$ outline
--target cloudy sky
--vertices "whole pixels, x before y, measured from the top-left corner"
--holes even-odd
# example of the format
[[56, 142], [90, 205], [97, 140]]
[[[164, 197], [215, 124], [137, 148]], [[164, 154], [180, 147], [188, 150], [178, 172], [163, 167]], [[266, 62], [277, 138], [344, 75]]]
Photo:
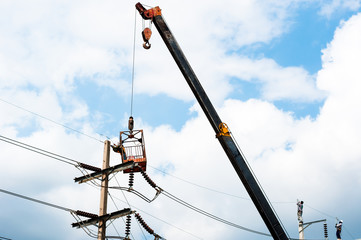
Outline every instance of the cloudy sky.
[[[117, 144], [120, 131], [127, 130], [127, 121], [131, 113], [135, 120], [135, 129], [144, 129], [148, 162], [148, 174], [158, 186], [180, 199], [209, 213], [243, 227], [264, 233], [268, 231], [215, 136], [213, 131], [154, 26], [150, 50], [142, 49], [141, 30], [148, 22], [143, 23], [133, 7], [137, 1], [1, 0], [0, 5], [0, 144], [1, 160], [0, 189], [54, 204], [68, 209], [99, 213], [100, 190], [96, 184], [76, 184], [73, 179], [83, 174], [74, 166], [5, 142], [5, 137], [81, 162], [101, 167], [105, 139]], [[167, 1], [143, 1], [148, 6], [160, 6], [163, 15], [221, 118], [229, 127], [290, 237], [298, 238], [296, 199], [305, 200], [304, 222], [327, 219], [330, 239], [336, 239], [334, 227], [337, 218], [344, 220], [343, 239], [361, 239], [360, 207], [361, 193], [361, 94], [361, 0], [321, 0]], [[167, 239], [272, 239], [221, 223], [186, 208], [162, 194], [150, 204], [131, 193], [111, 189], [108, 212], [129, 207], [138, 212], [156, 233]], [[73, 229], [70, 224], [77, 220], [67, 211], [37, 203], [0, 192], [0, 236], [12, 239], [92, 239], [81, 229]], [[154, 191], [140, 175], [136, 173], [134, 188], [149, 198], [154, 197]], [[323, 239], [323, 223], [316, 223], [305, 230], [305, 239]], [[125, 225], [121, 218], [108, 225], [108, 235], [124, 237]], [[132, 219], [131, 239], [154, 239]], [[120, 173], [111, 179], [110, 186], [128, 186], [128, 175]], [[121, 162], [119, 155], [111, 153], [111, 166]], [[131, 103], [133, 60], [134, 64], [134, 88], [133, 109]]]

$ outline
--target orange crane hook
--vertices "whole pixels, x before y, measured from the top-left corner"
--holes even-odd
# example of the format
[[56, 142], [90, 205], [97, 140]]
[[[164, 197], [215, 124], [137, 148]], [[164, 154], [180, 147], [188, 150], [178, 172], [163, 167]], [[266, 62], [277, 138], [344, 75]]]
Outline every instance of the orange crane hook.
[[149, 49], [151, 46], [151, 44], [149, 42], [152, 32], [150, 28], [146, 27], [148, 28], [145, 28], [142, 32], [142, 36], [144, 41], [143, 46], [145, 49]]

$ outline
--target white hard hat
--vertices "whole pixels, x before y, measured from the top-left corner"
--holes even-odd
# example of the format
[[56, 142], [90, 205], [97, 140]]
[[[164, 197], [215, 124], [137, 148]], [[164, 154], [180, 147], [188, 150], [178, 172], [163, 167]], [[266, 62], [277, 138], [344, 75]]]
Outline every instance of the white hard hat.
[[343, 220], [340, 220], [341, 223], [343, 223]]

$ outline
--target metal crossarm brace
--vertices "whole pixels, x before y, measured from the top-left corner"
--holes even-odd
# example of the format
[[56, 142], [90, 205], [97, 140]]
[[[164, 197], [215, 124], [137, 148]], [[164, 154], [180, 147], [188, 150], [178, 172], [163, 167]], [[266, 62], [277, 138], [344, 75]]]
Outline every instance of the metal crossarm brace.
[[303, 223], [303, 225], [308, 225], [304, 227], [303, 227], [301, 231], [298, 232], [300, 233], [310, 226], [311, 224], [321, 222], [325, 222], [326, 220], [327, 219], [323, 219], [321, 220], [313, 221], [311, 222]]
[[117, 165], [95, 172], [91, 173], [92, 174], [85, 175], [81, 177], [75, 178], [74, 181], [80, 183], [78, 184], [83, 183], [100, 177], [104, 174], [114, 173], [138, 166], [138, 163], [136, 163], [133, 161], [128, 161], [128, 162]]
[[83, 221], [75, 223], [72, 223], [72, 227], [76, 227], [79, 228], [97, 224], [98, 222], [103, 220], [105, 221], [118, 218], [121, 217], [134, 213], [130, 208], [125, 208], [125, 209], [108, 214], [101, 216], [100, 216]]

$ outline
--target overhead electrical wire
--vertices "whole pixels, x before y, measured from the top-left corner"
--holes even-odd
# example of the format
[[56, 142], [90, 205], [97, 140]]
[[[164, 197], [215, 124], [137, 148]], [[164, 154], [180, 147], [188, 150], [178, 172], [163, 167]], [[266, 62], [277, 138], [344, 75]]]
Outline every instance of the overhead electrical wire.
[[[151, 186], [157, 190], [157, 195], [162, 194], [174, 201], [192, 210], [210, 218], [230, 226], [243, 230], [262, 235], [271, 237], [271, 235], [269, 234], [258, 231], [253, 230], [242, 226], [231, 222], [216, 216], [199, 208], [198, 208], [171, 194], [158, 186], [142, 171], [144, 174], [147, 181]], [[135, 194], [140, 197], [144, 200], [148, 202], [152, 202], [155, 198], [151, 201], [140, 193], [132, 188], [128, 188], [122, 187], [118, 186], [120, 187], [108, 187], [111, 188], [116, 189], [125, 190], [134, 194]]]
[[[81, 221], [79, 217], [77, 215], [77, 211], [67, 208], [57, 205], [47, 202], [43, 201], [33, 198], [28, 197], [23, 195], [12, 192], [2, 189], [0, 189], [0, 192], [20, 198], [34, 202], [44, 205], [54, 208], [69, 212], [77, 221]], [[97, 235], [87, 228], [85, 230], [82, 226], [82, 228], [87, 234], [88, 235], [92, 237], [97, 237]]]
[[203, 215], [213, 219], [227, 225], [246, 231], [261, 235], [272, 237], [270, 234], [265, 233], [247, 228], [242, 226], [223, 219], [212, 214], [194, 206], [175, 196], [166, 191], [165, 192], [163, 189], [162, 194], [176, 202], [186, 207]]
[[[314, 210], [326, 216], [331, 218], [336, 219], [337, 223], [339, 220], [339, 218], [331, 215], [322, 211], [319, 210], [315, 208], [310, 206], [311, 205], [305, 204], [303, 205]], [[347, 230], [347, 226], [346, 228], [344, 222], [342, 227], [347, 233], [351, 238], [351, 239], [355, 239], [348, 229]]]
[[[0, 141], [6, 142], [11, 144], [34, 152], [54, 159], [64, 163], [69, 164], [74, 166], [80, 170], [81, 163], [73, 159], [68, 158], [48, 151], [32, 146], [4, 136], [0, 134]], [[33, 201], [47, 205], [45, 202], [27, 197], [22, 195], [3, 190], [0, 189], [2, 192]], [[90, 237], [94, 237], [94, 233], [91, 230], [82, 228]], [[76, 214], [74, 210], [68, 209], [76, 220], [80, 220], [76, 216]], [[99, 187], [100, 185], [93, 182], [93, 186]], [[50, 206], [56, 207], [56, 205], [48, 204]], [[81, 172], [85, 175], [83, 171]], [[142, 232], [143, 232], [141, 228], [140, 228]], [[95, 237], [96, 239], [96, 234]]]
[[80, 162], [77, 161], [48, 151], [29, 145], [10, 138], [0, 135], [0, 141], [6, 142], [19, 147], [26, 149], [45, 156], [49, 157], [67, 164], [69, 164], [77, 167], [78, 166]]
[[[114, 177], [118, 185], [117, 187], [109, 187], [107, 188], [121, 190], [122, 193], [126, 201], [120, 199], [110, 194], [109, 190], [108, 193], [116, 208], [118, 209], [118, 208], [114, 201], [114, 198], [122, 202], [127, 204], [131, 209], [137, 209], [137, 211], [139, 211], [151, 216], [154, 218], [158, 219], [158, 220], [163, 222], [177, 229], [195, 237], [196, 238], [201, 239], [203, 239], [199, 237], [180, 228], [167, 222], [148, 213], [130, 204], [123, 190], [125, 190], [130, 193], [129, 189], [120, 186], [120, 184], [117, 179], [115, 175]], [[137, 222], [137, 223], [143, 235], [144, 239], [146, 239], [146, 237], [143, 230], [140, 225], [138, 221]], [[93, 183], [91, 186], [95, 188], [103, 187], [99, 184]], [[112, 174], [116, 175], [116, 173], [114, 173]]]
[[[65, 128], [67, 129], [78, 133], [92, 139], [102, 143], [105, 142], [101, 140], [90, 135], [75, 129], [67, 126], [63, 124], [53, 120], [47, 117], [41, 115], [32, 111], [28, 110], [25, 108], [12, 103], [0, 98], [0, 102], [1, 101], [17, 108], [32, 114], [43, 119], [48, 121]], [[110, 139], [106, 136], [98, 133], [99, 135], [105, 137], [106, 139]]]
[[[114, 200], [112, 196], [108, 190], [108, 195], [111, 199], [113, 203], [117, 210], [119, 210], [119, 209]], [[120, 235], [118, 231], [112, 221], [111, 223], [118, 236], [120, 237]], [[122, 217], [122, 219], [125, 225], [125, 221]], [[133, 239], [134, 239], [134, 238], [132, 235]]]
[[[127, 204], [129, 208], [132, 208], [126, 196], [127, 195], [125, 195], [123, 190], [121, 190], [123, 196], [126, 201]], [[144, 232], [139, 223], [137, 221], [138, 226], [142, 233], [144, 238], [146, 239], [145, 233]], [[120, 185], [117, 178], [116, 177], [115, 175], [114, 177], [115, 181], [116, 181], [118, 186], [120, 187]], [[108, 192], [110, 195], [109, 191]], [[114, 201], [113, 198], [112, 200]], [[115, 205], [115, 202], [114, 203]]]
[[[143, 210], [140, 210], [142, 209], [136, 207], [133, 205], [128, 205], [132, 207], [131, 208], [141, 212], [150, 216], [166, 224], [183, 232], [195, 238], [203, 240], [202, 239], [202, 238], [198, 236], [194, 235], [194, 234], [187, 231], [172, 224], [166, 221], [154, 216], [154, 215], [148, 213]], [[128, 203], [123, 200], [118, 198], [119, 197], [113, 197], [119, 201], [123, 202], [124, 203]]]
[[[14, 145], [43, 155], [54, 159], [77, 167], [79, 162], [75, 160], [38, 148], [6, 137], [1, 135], [0, 136], [0, 140]], [[104, 142], [94, 137], [75, 129], [69, 127], [63, 124], [57, 122], [41, 115], [14, 104], [2, 99], [0, 99], [3, 102], [22, 110], [37, 116], [46, 120], [73, 131], [103, 143]], [[234, 197], [243, 199], [250, 200], [249, 198], [242, 197], [220, 191], [210, 188], [188, 181], [165, 172], [154, 167], [149, 166], [156, 170], [173, 177], [192, 185], [222, 194]], [[133, 59], [132, 82], [132, 88], [131, 111], [131, 115], [133, 110], [133, 98], [134, 76], [134, 66], [135, 58], [133, 55]], [[318, 210], [308, 205], [312, 209], [332, 218], [336, 218], [332, 216]], [[133, 51], [134, 56], [135, 54], [135, 42], [134, 44]], [[238, 144], [232, 134], [232, 137], [239, 148]], [[289, 202], [272, 202], [275, 203], [291, 203]], [[242, 151], [241, 153], [246, 161], [246, 159]], [[109, 139], [109, 138], [102, 134], [98, 135], [104, 136]], [[136, 30], [136, 25], [134, 28], [134, 33]], [[134, 43], [135, 41], [135, 32], [134, 34]], [[351, 233], [347, 232], [352, 237]], [[255, 177], [251, 168], [250, 169]], [[265, 191], [262, 189], [263, 193]], [[266, 195], [264, 196], [268, 199]], [[250, 167], [248, 163], [247, 161], [248, 166]]]
[[[69, 208], [64, 207], [54, 204], [40, 200], [22, 195], [17, 193], [12, 192], [2, 189], [0, 189], [0, 192], [10, 195], [27, 200], [54, 208], [65, 211], [69, 212], [78, 222], [82, 222], [82, 220], [78, 217], [77, 212], [76, 210], [73, 210]], [[81, 225], [81, 227], [87, 234], [88, 235], [93, 238], [97, 238], [97, 234], [93, 233], [95, 232], [91, 230], [86, 227], [86, 229], [84, 229]]]
[[[232, 197], [246, 200], [250, 201], [252, 200], [248, 197], [244, 197], [236, 195], [221, 191], [205, 186], [201, 185], [177, 176], [171, 174], [167, 172], [157, 168], [148, 164], [149, 167], [166, 175], [170, 176], [186, 183], [197, 187], [202, 188], [206, 190], [214, 192], [228, 196], [230, 196]], [[293, 201], [272, 201], [272, 203], [277, 204], [292, 204], [295, 202]]]
[[43, 201], [36, 199], [32, 198], [19, 194], [2, 189], [0, 189], [0, 192], [20, 198], [31, 201], [41, 204], [58, 209], [69, 212], [77, 212], [71, 209], [67, 208], [57, 205]]
[[148, 166], [162, 173], [177, 179], [184, 182], [195, 186], [201, 188], [214, 192], [225, 195], [241, 199], [247, 200], [251, 200], [250, 198], [244, 197], [239, 196], [232, 194], [217, 190], [204, 186], [201, 185], [184, 179], [168, 173], [164, 171], [154, 167], [148, 164]]
[[[0, 135], [0, 140], [26, 149], [47, 156], [65, 163], [70, 164], [77, 167], [79, 163], [78, 161], [58, 155], [42, 149], [34, 147], [30, 145], [22, 143], [18, 141]], [[161, 192], [169, 198], [195, 211], [213, 219], [228, 225], [247, 231], [267, 236], [271, 236], [271, 235], [253, 230], [230, 222], [221, 218], [218, 217], [198, 208], [191, 205], [169, 193], [165, 191]], [[149, 200], [141, 194], [134, 190], [132, 192], [146, 200]], [[114, 187], [122, 190], [126, 190], [126, 188], [116, 187]], [[148, 201], [149, 202], [153, 200]]]
[[13, 240], [5, 237], [1, 237], [0, 235], [0, 240]]
[[231, 137], [236, 145], [240, 153], [248, 167], [251, 172], [251, 173], [258, 184], [260, 189], [262, 192], [265, 198], [269, 204], [279, 222], [280, 223], [288, 238], [290, 238], [290, 237], [283, 224], [281, 220], [277, 214], [277, 213], [272, 205], [270, 200], [269, 199], [267, 195], [255, 174], [254, 174], [253, 170], [250, 165], [246, 157], [239, 146], [237, 141], [231, 131], [229, 131], [231, 135]]
[[[80, 225], [81, 228], [88, 236], [93, 238], [97, 238], [97, 233], [95, 233], [95, 231], [90, 229], [86, 226]], [[82, 223], [83, 221], [79, 216], [74, 213], [71, 213], [74, 218], [77, 222]]]
[[[94, 188], [96, 188], [103, 187], [101, 185], [96, 183], [95, 181], [91, 181], [91, 184], [87, 182], [88, 185]], [[113, 203], [117, 210], [119, 210], [119, 209], [114, 200], [112, 195], [111, 195], [109, 191], [108, 190], [108, 195], [111, 199]], [[120, 239], [123, 239], [123, 237], [121, 237], [120, 238], [119, 233], [118, 231], [112, 221], [111, 224], [112, 224]], [[118, 237], [110, 236], [112, 237], [106, 236], [106, 238], [118, 238]], [[84, 230], [86, 229], [83, 229], [89, 236], [93, 234], [89, 234]], [[125, 222], [123, 218], [122, 219], [125, 225]], [[131, 208], [129, 204], [128, 203], [129, 207], [130, 208]], [[133, 239], [136, 239], [133, 237], [132, 235]], [[97, 236], [94, 237], [97, 238]]]
[[[79, 162], [73, 159], [68, 158], [48, 151], [26, 144], [4, 136], [0, 134], [0, 140], [14, 145], [46, 156], [65, 163], [78, 167]], [[166, 191], [162, 190], [162, 193], [169, 198], [195, 211], [213, 219], [221, 222], [228, 225], [248, 231], [268, 236], [271, 235], [249, 229], [244, 227], [233, 223], [218, 217], [196, 207], [178, 198]], [[135, 193], [137, 195], [143, 195], [135, 191], [129, 191], [129, 189], [120, 187], [118, 180], [117, 182], [119, 187], [112, 187], [119, 189], [124, 190]], [[308, 205], [305, 205], [321, 213], [330, 217], [334, 218], [334, 217], [318, 210]], [[2, 192], [10, 194], [10, 192], [3, 190]], [[145, 197], [142, 197], [144, 200], [150, 200]], [[186, 182], [192, 184], [191, 182], [184, 180]], [[353, 235], [347, 231], [350, 236]], [[193, 185], [199, 186], [201, 185], [194, 184]], [[12, 195], [17, 196], [16, 193]], [[130, 206], [129, 202], [126, 203]], [[30, 197], [28, 200], [32, 200]], [[211, 189], [204, 187], [209, 190]], [[100, 185], [95, 185], [98, 187]], [[165, 173], [164, 171], [161, 172]], [[176, 177], [181, 180], [180, 178]]]

